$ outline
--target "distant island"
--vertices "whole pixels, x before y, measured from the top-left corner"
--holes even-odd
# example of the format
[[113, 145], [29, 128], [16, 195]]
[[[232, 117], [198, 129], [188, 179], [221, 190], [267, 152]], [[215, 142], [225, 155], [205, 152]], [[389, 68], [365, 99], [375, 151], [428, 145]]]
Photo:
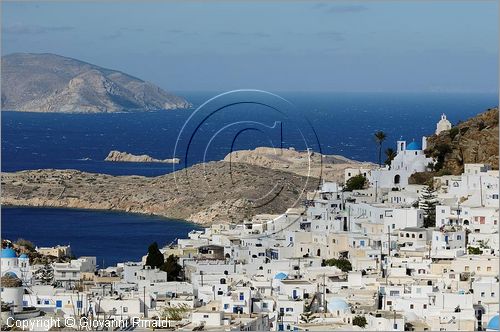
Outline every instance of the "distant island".
[[167, 163], [178, 164], [181, 160], [178, 158], [166, 159], [155, 159], [150, 156], [145, 154], [141, 155], [136, 155], [125, 152], [121, 152], [116, 150], [111, 150], [105, 160], [105, 161], [118, 162], [133, 162], [156, 163]]
[[119, 71], [104, 68], [78, 60], [53, 54], [16, 53], [2, 56], [1, 105], [3, 110], [30, 112], [79, 113], [106, 113], [182, 109], [191, 107], [190, 103], [181, 97], [169, 93], [153, 84]]

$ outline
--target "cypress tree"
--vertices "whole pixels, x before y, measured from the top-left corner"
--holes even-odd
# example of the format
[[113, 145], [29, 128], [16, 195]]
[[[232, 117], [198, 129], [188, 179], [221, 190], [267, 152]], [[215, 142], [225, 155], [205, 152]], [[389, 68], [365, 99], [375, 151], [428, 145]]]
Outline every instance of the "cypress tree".
[[436, 207], [439, 202], [437, 198], [436, 192], [431, 187], [427, 186], [423, 190], [421, 194], [419, 202], [419, 206], [424, 212], [424, 227], [436, 227]]

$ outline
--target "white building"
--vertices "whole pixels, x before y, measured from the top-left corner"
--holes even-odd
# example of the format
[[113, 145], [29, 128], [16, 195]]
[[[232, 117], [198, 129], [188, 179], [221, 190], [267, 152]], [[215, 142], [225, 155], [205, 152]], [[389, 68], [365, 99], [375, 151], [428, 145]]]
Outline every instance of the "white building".
[[426, 148], [426, 137], [422, 137], [422, 142], [420, 144], [414, 141], [408, 144], [406, 141], [402, 140], [397, 141], [397, 154], [392, 163], [388, 166], [370, 171], [368, 178], [371, 186], [378, 188], [402, 188], [408, 186], [408, 180], [413, 173], [426, 171], [428, 166], [433, 160], [432, 158], [426, 158], [424, 151]]
[[453, 127], [452, 126], [449, 120], [447, 120], [447, 118], [445, 114], [443, 113], [440, 120], [436, 125], [436, 129], [435, 134], [438, 135], [442, 132], [448, 130], [449, 130]]

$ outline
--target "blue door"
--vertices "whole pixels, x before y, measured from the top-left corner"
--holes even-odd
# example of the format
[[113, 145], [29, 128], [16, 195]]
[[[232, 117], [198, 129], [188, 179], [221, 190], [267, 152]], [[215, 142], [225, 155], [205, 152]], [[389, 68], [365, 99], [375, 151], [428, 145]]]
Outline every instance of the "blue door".
[[62, 301], [61, 300], [57, 300], [56, 303], [56, 308], [62, 308]]

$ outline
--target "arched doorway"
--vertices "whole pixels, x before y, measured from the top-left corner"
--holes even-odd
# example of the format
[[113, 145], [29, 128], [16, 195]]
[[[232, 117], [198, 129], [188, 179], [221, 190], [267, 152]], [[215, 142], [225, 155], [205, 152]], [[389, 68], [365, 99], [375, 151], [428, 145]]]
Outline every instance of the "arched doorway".
[[398, 173], [396, 176], [395, 174], [394, 180], [394, 184], [399, 184], [400, 182], [400, 176]]

